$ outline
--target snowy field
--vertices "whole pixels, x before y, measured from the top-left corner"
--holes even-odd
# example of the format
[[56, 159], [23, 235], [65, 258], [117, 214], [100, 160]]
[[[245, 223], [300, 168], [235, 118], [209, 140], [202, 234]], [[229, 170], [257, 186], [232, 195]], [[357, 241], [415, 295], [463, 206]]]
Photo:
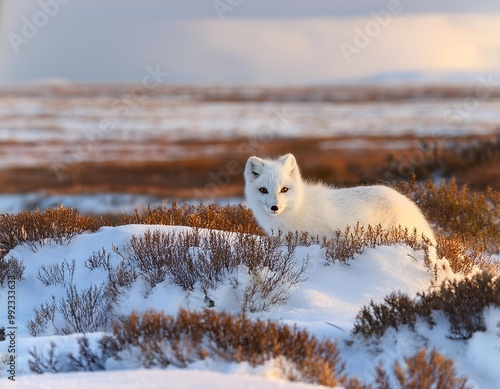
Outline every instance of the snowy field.
[[[161, 88], [148, 90], [141, 86], [87, 87], [68, 84], [50, 87], [3, 88], [0, 93], [0, 168], [26, 166], [49, 165], [53, 163], [158, 160], [174, 160], [189, 156], [190, 148], [180, 145], [179, 141], [251, 138], [264, 142], [274, 138], [328, 137], [345, 136], [391, 136], [409, 134], [420, 137], [444, 137], [492, 134], [499, 131], [500, 111], [500, 97], [492, 93], [474, 99], [474, 85], [460, 88], [415, 89], [395, 88], [313, 88], [309, 89], [223, 88]], [[222, 151], [215, 146], [202, 152], [208, 154]], [[347, 144], [346, 147], [363, 148], [364, 144]]]
[[[135, 161], [175, 161], [226, 152], [217, 142], [201, 151], [191, 147], [190, 142], [198, 140], [250, 138], [262, 143], [278, 138], [329, 137], [349, 135], [451, 137], [465, 135], [500, 134], [500, 96], [493, 95], [470, 101], [461, 89], [445, 89], [435, 94], [421, 88], [419, 93], [405, 94], [398, 89], [371, 91], [362, 88], [297, 92], [253, 88], [239, 90], [216, 88], [178, 90], [160, 89], [143, 92], [128, 86], [87, 89], [64, 84], [50, 88], [34, 87], [3, 89], [0, 94], [0, 174], [11, 168], [49, 166], [60, 163]], [[313, 245], [299, 248], [295, 254], [298, 260], [308, 257], [307, 280], [292, 288], [288, 302], [271, 307], [270, 311], [249, 314], [252, 319], [268, 319], [305, 328], [317, 337], [337, 341], [348, 374], [372, 383], [379, 362], [391, 371], [394, 362], [415, 354], [420, 348], [435, 349], [455, 361], [458, 374], [469, 376], [469, 383], [480, 389], [498, 389], [500, 380], [500, 308], [486, 311], [486, 330], [463, 342], [447, 338], [449, 324], [444, 317], [436, 317], [437, 325], [430, 329], [426, 323], [418, 323], [415, 330], [388, 331], [378, 342], [353, 339], [351, 332], [356, 314], [372, 300], [379, 303], [391, 292], [404, 292], [412, 296], [431, 287], [434, 276], [423, 264], [423, 254], [402, 245], [367, 249], [348, 264], [326, 265], [322, 247]], [[107, 275], [98, 269], [91, 271], [83, 264], [93, 253], [103, 248], [112, 255], [112, 264], [118, 264], [122, 259], [112, 248], [123, 249], [134, 235], [139, 235], [150, 229], [169, 231], [186, 227], [128, 225], [117, 227], [102, 227], [98, 232], [79, 235], [66, 246], [50, 242], [40, 247], [17, 246], [4, 257], [22, 259], [26, 267], [23, 280], [15, 282], [16, 387], [48, 389], [125, 387], [130, 388], [267, 388], [299, 389], [313, 386], [284, 381], [273, 362], [254, 368], [246, 363], [228, 363], [210, 359], [194, 363], [185, 369], [143, 370], [136, 360], [107, 361], [106, 371], [89, 373], [73, 372], [37, 375], [29, 371], [29, 350], [48, 351], [53, 341], [60, 355], [75, 352], [79, 335], [55, 335], [51, 327], [41, 336], [31, 337], [26, 324], [34, 318], [34, 309], [54, 297], [58, 301], [65, 296], [66, 288], [60, 285], [45, 286], [37, 277], [40, 267], [75, 261], [74, 284], [79, 291], [104, 283]], [[60, 195], [42, 193], [4, 194], [0, 190], [0, 213], [42, 209], [60, 204], [93, 214], [128, 213], [161, 203], [166, 199], [151, 195], [112, 193]], [[114, 309], [118, 315], [152, 308], [175, 316], [180, 307], [195, 310], [205, 309], [204, 294], [198, 289], [189, 294], [166, 280], [147, 293], [140, 277], [130, 290], [124, 292]], [[226, 280], [208, 296], [216, 303], [214, 309], [237, 313], [241, 311], [241, 292]], [[8, 342], [0, 342], [0, 388], [9, 387], [7, 367]], [[342, 147], [364, 150], [368, 144], [360, 139], [343, 139]], [[0, 312], [6, 312], [8, 290], [6, 285], [0, 289]], [[340, 146], [329, 140], [323, 143], [324, 151]], [[403, 138], [386, 147], [408, 147]], [[235, 197], [217, 201], [234, 204], [242, 200]], [[9, 327], [7, 316], [1, 314], [0, 326]], [[99, 332], [86, 335], [96, 342], [103, 334]], [[454, 277], [450, 272], [439, 275]]]
[[[490, 309], [486, 315], [487, 332], [477, 333], [467, 342], [447, 339], [449, 325], [444, 317], [436, 317], [437, 325], [431, 329], [424, 323], [418, 323], [415, 330], [388, 331], [378, 342], [365, 342], [358, 338], [350, 345], [344, 341], [352, 340], [351, 332], [356, 313], [371, 300], [381, 302], [390, 292], [401, 291], [413, 296], [418, 292], [430, 288], [434, 275], [424, 266], [423, 255], [403, 245], [385, 246], [366, 250], [347, 265], [338, 263], [326, 266], [323, 249], [318, 244], [307, 247], [299, 247], [295, 254], [298, 263], [308, 256], [309, 262], [306, 272], [307, 280], [292, 288], [289, 299], [285, 304], [273, 306], [269, 311], [249, 314], [251, 318], [269, 319], [305, 328], [318, 337], [337, 341], [347, 372], [369, 382], [373, 380], [376, 366], [381, 362], [390, 370], [395, 361], [414, 354], [422, 347], [434, 348], [455, 361], [459, 375], [467, 375], [476, 388], [494, 389], [500, 380], [498, 365], [500, 358], [499, 309]], [[112, 254], [112, 264], [117, 264], [121, 259], [112, 246], [122, 252], [133, 235], [137, 236], [149, 229], [168, 231], [189, 229], [185, 227], [134, 225], [116, 227], [102, 227], [98, 232], [79, 235], [67, 245], [51, 243], [33, 248], [18, 245], [5, 256], [22, 259], [26, 267], [23, 280], [15, 283], [16, 305], [15, 319], [16, 333], [16, 387], [29, 388], [102, 388], [111, 386], [137, 388], [141, 387], [210, 388], [305, 388], [311, 386], [284, 382], [272, 362], [253, 369], [247, 364], [227, 363], [211, 359], [194, 363], [184, 370], [169, 368], [163, 371], [141, 369], [136, 360], [106, 361], [106, 372], [45, 374], [41, 376], [32, 374], [28, 367], [29, 351], [35, 347], [38, 351], [47, 352], [52, 341], [56, 344], [59, 357], [77, 350], [77, 335], [55, 336], [51, 324], [44, 335], [33, 337], [28, 332], [27, 321], [34, 318], [33, 308], [54, 298], [58, 301], [65, 296], [66, 288], [61, 285], [45, 286], [37, 276], [40, 267], [75, 260], [73, 283], [80, 290], [105, 283], [106, 275], [101, 269], [90, 270], [83, 264], [93, 252], [104, 249]], [[204, 295], [198, 287], [190, 294], [166, 280], [148, 292], [140, 276], [130, 290], [124, 292], [115, 308], [115, 314], [129, 314], [133, 309], [142, 312], [149, 308], [175, 315], [179, 307], [195, 310], [205, 309]], [[241, 309], [241, 291], [227, 280], [208, 295], [215, 303], [214, 309], [238, 313]], [[6, 368], [4, 364], [0, 372], [1, 388], [8, 385]], [[8, 355], [8, 342], [0, 342], [0, 354]], [[1, 290], [3, 310], [6, 303], [6, 287]], [[455, 277], [450, 271], [442, 271], [440, 277]], [[0, 326], [9, 327], [6, 317], [1, 316]], [[103, 333], [86, 334], [91, 339], [97, 340]], [[242, 276], [240, 286], [246, 282]]]
[[125, 194], [107, 193], [80, 195], [48, 195], [41, 193], [29, 193], [25, 194], [0, 194], [0, 213], [17, 213], [25, 210], [30, 211], [42, 210], [48, 207], [56, 207], [60, 204], [69, 208], [77, 208], [81, 213], [88, 214], [103, 215], [109, 213], [121, 213], [128, 214], [133, 213], [136, 208], [139, 212], [145, 210], [148, 205], [154, 207], [163, 203], [166, 200], [155, 196]]
[[[177, 199], [167, 199], [157, 196], [126, 194], [128, 193], [106, 193], [71, 195], [48, 195], [41, 193], [27, 193], [25, 194], [0, 194], [0, 213], [16, 213], [24, 211], [30, 211], [43, 210], [47, 208], [54, 208], [62, 205], [67, 208], [75, 208], [83, 214], [99, 215], [114, 214], [133, 214], [135, 210], [142, 212], [146, 210], [148, 206], [154, 207], [170, 203]], [[242, 198], [235, 197], [233, 198], [219, 198], [212, 201], [206, 201], [205, 203], [214, 203], [222, 205], [235, 205], [244, 201]], [[178, 203], [192, 203], [199, 204], [200, 200], [183, 200]]]

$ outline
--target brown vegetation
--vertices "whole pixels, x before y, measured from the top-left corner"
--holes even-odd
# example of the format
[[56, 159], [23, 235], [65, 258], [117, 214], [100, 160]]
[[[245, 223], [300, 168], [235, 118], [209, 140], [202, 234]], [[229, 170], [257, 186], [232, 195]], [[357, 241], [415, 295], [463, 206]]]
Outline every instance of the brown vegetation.
[[[416, 234], [401, 230], [385, 231], [376, 226], [364, 229], [357, 225], [340, 232], [330, 241], [319, 242], [316, 238], [301, 234], [286, 236], [265, 236], [256, 224], [251, 211], [243, 206], [181, 205], [174, 203], [131, 215], [122, 215], [118, 224], [130, 223], [184, 225], [195, 229], [179, 233], [152, 231], [132, 238], [129, 245], [115, 251], [123, 257], [121, 263], [112, 266], [109, 254], [104, 249], [92, 254], [85, 263], [88, 270], [103, 269], [108, 273], [105, 284], [77, 291], [72, 282], [74, 263], [65, 261], [58, 265], [40, 267], [38, 279], [46, 285], [59, 285], [66, 288], [66, 295], [58, 301], [52, 299], [34, 309], [35, 317], [26, 324], [32, 336], [43, 335], [49, 325], [59, 334], [103, 330], [114, 320], [113, 307], [122, 293], [140, 276], [152, 287], [168, 278], [188, 291], [199, 285], [205, 292], [214, 288], [239, 265], [245, 265], [253, 275], [250, 283], [243, 288], [242, 310], [247, 311], [266, 310], [287, 299], [287, 289], [301, 281], [307, 260], [300, 267], [293, 255], [297, 245], [320, 243], [325, 249], [325, 261], [347, 261], [366, 247], [402, 242], [427, 253], [428, 242], [420, 242]], [[348, 388], [366, 388], [371, 387], [345, 375], [335, 344], [316, 340], [307, 333], [270, 322], [252, 322], [244, 315], [231, 315], [209, 310], [200, 313], [181, 311], [176, 318], [149, 311], [142, 315], [134, 314], [114, 322], [114, 336], [101, 339], [99, 356], [84, 339], [79, 342], [79, 354], [66, 357], [71, 370], [102, 370], [106, 358], [118, 358], [123, 350], [137, 349], [139, 363], [145, 367], [174, 365], [183, 366], [192, 361], [209, 357], [233, 361], [246, 361], [256, 365], [272, 359], [280, 361], [284, 375], [290, 379], [332, 385], [342, 384]], [[388, 328], [413, 327], [419, 319], [433, 325], [433, 312], [440, 311], [449, 321], [449, 338], [468, 339], [476, 332], [485, 330], [483, 312], [487, 306], [500, 306], [499, 294], [498, 262], [492, 262], [487, 253], [498, 251], [499, 192], [489, 189], [482, 193], [476, 193], [451, 181], [439, 185], [412, 181], [399, 186], [400, 190], [417, 202], [438, 230], [438, 254], [448, 259], [454, 271], [467, 275], [463, 281], [447, 282], [431, 291], [419, 294], [415, 299], [397, 293], [389, 295], [382, 304], [371, 303], [359, 312], [353, 332], [364, 338], [381, 337]], [[9, 276], [22, 277], [25, 264], [14, 258], [5, 258], [5, 253], [18, 244], [24, 244], [34, 250], [47, 243], [68, 244], [77, 234], [96, 230], [100, 224], [95, 218], [80, 215], [77, 210], [61, 208], [0, 215], [0, 241], [3, 257], [0, 261], [0, 284]], [[464, 388], [466, 380], [456, 376], [452, 362], [435, 352], [420, 352], [405, 360], [406, 367], [396, 363], [394, 373], [401, 387], [418, 387], [424, 375], [433, 383], [445, 383], [443, 387]], [[53, 345], [47, 356], [32, 349], [30, 366], [34, 372], [63, 371]], [[379, 367], [377, 383], [388, 389], [387, 373]], [[232, 235], [222, 234], [220, 230], [241, 233]], [[294, 350], [308, 351], [305, 358]], [[238, 286], [238, 279], [233, 279], [233, 285]], [[280, 330], [288, 336], [283, 340]], [[199, 229], [207, 228], [212, 231], [204, 232]]]
[[412, 356], [405, 359], [405, 368], [396, 362], [394, 370], [399, 384], [401, 388], [410, 389], [425, 389], [433, 387], [447, 389], [467, 389], [467, 378], [463, 377], [457, 377], [453, 361], [448, 359], [434, 349], [429, 356], [424, 348]]
[[[140, 236], [133, 236], [129, 244], [125, 247], [123, 257], [128, 267], [136, 269], [149, 290], [166, 279], [186, 291], [194, 291], [197, 284], [206, 297], [210, 290], [215, 290], [222, 282], [228, 279], [235, 289], [242, 289], [241, 307], [244, 312], [268, 311], [272, 306], [286, 301], [289, 297], [289, 289], [303, 281], [308, 259], [303, 259], [300, 266], [294, 254], [298, 242], [291, 237], [273, 236], [259, 236], [248, 234], [239, 234], [232, 236], [213, 229], [205, 232], [196, 229], [192, 230], [167, 232], [158, 230], [149, 230]], [[250, 276], [250, 282], [242, 285], [236, 269], [243, 265]], [[283, 241], [287, 241], [287, 249], [283, 250]]]
[[500, 192], [488, 188], [483, 192], [473, 192], [466, 186], [458, 187], [454, 179], [437, 185], [430, 180], [425, 183], [417, 183], [414, 178], [408, 183], [403, 183], [399, 185], [398, 189], [416, 202], [422, 209], [428, 218], [435, 226], [437, 233], [452, 238], [457, 237], [467, 245], [474, 244], [490, 252], [499, 252], [500, 248]]
[[449, 337], [455, 339], [469, 339], [476, 331], [485, 331], [483, 312], [489, 306], [500, 307], [500, 278], [494, 276], [487, 272], [482, 272], [466, 278], [462, 281], [447, 281], [438, 288], [429, 292], [421, 292], [415, 300], [405, 294], [394, 293], [384, 298], [384, 303], [378, 304], [372, 301], [358, 313], [352, 332], [365, 338], [382, 337], [386, 330], [390, 328], [397, 329], [405, 325], [413, 330], [418, 318], [427, 321], [430, 325], [434, 325], [433, 312], [441, 310], [450, 322]]
[[337, 261], [344, 263], [353, 258], [355, 254], [360, 254], [366, 248], [372, 248], [383, 245], [394, 245], [400, 243], [404, 244], [415, 250], [422, 250], [424, 254], [424, 259], [426, 266], [430, 267], [431, 263], [429, 253], [429, 247], [433, 245], [428, 238], [417, 234], [416, 230], [410, 231], [406, 228], [402, 228], [401, 226], [388, 229], [383, 229], [381, 225], [364, 227], [358, 223], [355, 227], [348, 226], [345, 231], [336, 230], [336, 235], [330, 239], [324, 239], [322, 244], [325, 249], [325, 258], [328, 263], [333, 263]]
[[164, 367], [171, 365], [182, 367], [193, 361], [212, 356], [228, 361], [240, 362], [245, 361], [254, 366], [260, 365], [272, 359], [282, 359], [292, 366], [285, 366], [284, 374], [289, 379], [334, 387], [345, 379], [336, 344], [328, 341], [319, 341], [306, 331], [269, 321], [254, 321], [243, 315], [231, 315], [227, 313], [208, 310], [198, 313], [182, 310], [174, 317], [149, 310], [141, 315], [134, 313], [114, 325], [114, 334], [119, 350], [125, 350], [136, 346], [139, 350], [138, 359], [144, 367]]
[[168, 225], [174, 225], [213, 229], [225, 231], [238, 232], [243, 232], [253, 234], [263, 234], [263, 232], [254, 220], [252, 211], [248, 208], [241, 204], [233, 206], [228, 205], [224, 206], [213, 204], [206, 204], [194, 205], [184, 204], [180, 205], [174, 201], [170, 206], [166, 205], [155, 207], [149, 207], [143, 214], [137, 211], [132, 215], [121, 215], [119, 224], [135, 224]]
[[[346, 374], [336, 343], [326, 340], [320, 341], [304, 330], [271, 321], [251, 320], [244, 314], [233, 315], [228, 313], [209, 310], [194, 312], [180, 309], [176, 317], [152, 310], [147, 310], [142, 314], [133, 312], [114, 323], [112, 335], [105, 335], [98, 343], [98, 351], [89, 347], [89, 340], [84, 336], [78, 339], [78, 353], [70, 353], [62, 358], [57, 353], [57, 347], [54, 342], [46, 354], [35, 349], [30, 350], [29, 366], [31, 371], [38, 374], [48, 372], [105, 370], [106, 361], [111, 358], [120, 361], [124, 356], [145, 368], [185, 367], [194, 362], [208, 358], [230, 362], [246, 362], [255, 367], [271, 361], [278, 367], [283, 377], [289, 380], [333, 387], [341, 385], [347, 389], [372, 389], [373, 385]], [[404, 360], [404, 368], [397, 360], [393, 366], [399, 389], [426, 389], [435, 385], [440, 388], [453, 389], [466, 389], [467, 378], [457, 376], [453, 362], [434, 350], [429, 354], [423, 349]], [[377, 369], [376, 388], [391, 389], [389, 373], [380, 365]]]
[[96, 231], [99, 225], [95, 219], [89, 216], [83, 216], [75, 209], [61, 207], [54, 209], [48, 208], [43, 211], [34, 211], [36, 212], [25, 211], [15, 214], [0, 214], [0, 261], [4, 255], [17, 245], [24, 244], [34, 251], [39, 247], [52, 242], [59, 244], [68, 243], [77, 235], [89, 231]]
[[[166, 139], [155, 140], [159, 148], [174, 147], [181, 150], [182, 158], [170, 158], [167, 154], [164, 160], [148, 160], [148, 156], [143, 156], [140, 161], [110, 161], [71, 163], [58, 166], [15, 167], [0, 170], [0, 186], [4, 193], [20, 193], [32, 191], [50, 193], [89, 193], [114, 192], [158, 195], [178, 199], [185, 198], [208, 199], [243, 195], [243, 170], [247, 158], [253, 154], [273, 156], [291, 152], [296, 156], [304, 177], [311, 179], [319, 179], [335, 185], [351, 185], [406, 180], [414, 173], [421, 181], [436, 172], [446, 177], [455, 176], [460, 184], [469, 183], [473, 190], [485, 190], [488, 185], [500, 191], [500, 141], [498, 136], [468, 136], [449, 139], [421, 138], [411, 135], [393, 136], [347, 136], [307, 138], [278, 138], [259, 143], [257, 148], [253, 139], [174, 141]], [[117, 147], [130, 147], [114, 141]], [[345, 145], [362, 143], [358, 148]], [[216, 150], [206, 156], [205, 149]]]

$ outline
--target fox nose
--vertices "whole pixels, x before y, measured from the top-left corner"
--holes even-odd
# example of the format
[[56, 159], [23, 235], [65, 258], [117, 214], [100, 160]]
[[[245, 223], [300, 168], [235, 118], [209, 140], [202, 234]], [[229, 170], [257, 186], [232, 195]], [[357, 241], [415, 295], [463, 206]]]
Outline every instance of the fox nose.
[[272, 207], [271, 205], [271, 209], [273, 212], [277, 212], [279, 209], [279, 207], [277, 205], [273, 205]]

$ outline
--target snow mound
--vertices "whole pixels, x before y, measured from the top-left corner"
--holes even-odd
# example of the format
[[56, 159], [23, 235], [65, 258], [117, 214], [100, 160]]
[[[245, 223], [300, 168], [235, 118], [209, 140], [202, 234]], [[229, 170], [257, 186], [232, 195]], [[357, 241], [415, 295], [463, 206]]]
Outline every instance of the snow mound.
[[[497, 311], [492, 311], [488, 321], [489, 332], [476, 335], [467, 343], [454, 342], [446, 338], [445, 330], [439, 332], [423, 329], [419, 338], [415, 340], [409, 331], [390, 331], [380, 340], [379, 349], [391, 350], [382, 354], [374, 349], [347, 345], [343, 340], [349, 339], [354, 320], [358, 311], [372, 300], [379, 303], [391, 292], [403, 292], [412, 297], [431, 286], [435, 274], [424, 265], [423, 254], [404, 245], [384, 246], [365, 250], [347, 264], [326, 264], [323, 248], [318, 245], [299, 246], [294, 255], [298, 258], [308, 258], [306, 280], [291, 288], [289, 298], [284, 304], [274, 306], [268, 311], [249, 313], [252, 318], [275, 320], [305, 328], [318, 337], [338, 340], [342, 359], [346, 361], [347, 373], [368, 380], [373, 378], [374, 369], [381, 357], [391, 362], [411, 354], [420, 347], [436, 345], [441, 352], [453, 359], [458, 358], [458, 366], [463, 367], [472, 378], [475, 372], [471, 366], [476, 366], [482, 381], [500, 383], [500, 376], [493, 361], [498, 360], [500, 346], [495, 327], [500, 318]], [[61, 285], [44, 285], [39, 278], [40, 268], [56, 264], [74, 264], [73, 283], [79, 291], [106, 282], [105, 271], [90, 270], [84, 263], [92, 254], [104, 248], [111, 256], [111, 262], [117, 265], [122, 259], [120, 254], [133, 236], [144, 234], [147, 230], [176, 231], [188, 231], [189, 227], [150, 225], [127, 225], [117, 227], [103, 227], [98, 232], [79, 235], [66, 245], [49, 243], [34, 251], [26, 246], [18, 246], [9, 252], [5, 258], [13, 257], [23, 261], [26, 269], [22, 280], [16, 282], [16, 379], [22, 387], [36, 388], [107, 387], [114, 385], [129, 387], [163, 387], [166, 381], [170, 387], [186, 388], [212, 385], [217, 388], [234, 387], [234, 380], [238, 379], [238, 387], [287, 388], [309, 387], [308, 385], [287, 383], [271, 378], [272, 367], [253, 369], [227, 364], [222, 368], [208, 368], [201, 362], [182, 371], [173, 369], [158, 371], [137, 370], [125, 362], [113, 364], [113, 368], [133, 370], [92, 373], [74, 373], [38, 376], [31, 373], [28, 366], [29, 352], [35, 347], [39, 350], [48, 349], [50, 342], [56, 343], [60, 352], [74, 352], [77, 348], [76, 340], [81, 334], [61, 336], [49, 331], [44, 336], [32, 337], [26, 324], [35, 317], [33, 309], [53, 298], [57, 301], [65, 296], [66, 288]], [[140, 313], [150, 308], [175, 316], [180, 307], [197, 311], [207, 307], [204, 294], [200, 289], [187, 293], [167, 279], [146, 293], [144, 281], [139, 277], [133, 286], [120, 297], [114, 308], [117, 314], [130, 314], [133, 309]], [[209, 294], [215, 305], [212, 309], [240, 313], [241, 307], [234, 286], [227, 280]], [[0, 342], [0, 354], [7, 355], [8, 342]], [[6, 305], [6, 288], [1, 289], [2, 307]], [[0, 316], [0, 326], [10, 327], [6, 317]], [[95, 342], [103, 333], [95, 333], [86, 335]], [[2, 369], [0, 379], [6, 379], [7, 373]]]
[[167, 387], [171, 389], [186, 389], [203, 387], [205, 389], [231, 389], [236, 386], [242, 389], [264, 388], [269, 389], [312, 389], [318, 387], [310, 384], [287, 382], [251, 375], [244, 369], [224, 373], [211, 371], [190, 370], [146, 370], [124, 371], [97, 372], [90, 374], [82, 373], [50, 374], [39, 376], [29, 376], [21, 377], [17, 383], [16, 388], [37, 389], [109, 389], [110, 387], [136, 389], [161, 389]]

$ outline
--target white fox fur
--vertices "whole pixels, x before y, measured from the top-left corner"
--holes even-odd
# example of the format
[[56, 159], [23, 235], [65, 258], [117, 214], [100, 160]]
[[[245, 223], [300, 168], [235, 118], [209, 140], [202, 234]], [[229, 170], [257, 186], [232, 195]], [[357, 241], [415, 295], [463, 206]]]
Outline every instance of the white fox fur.
[[319, 183], [309, 183], [302, 179], [295, 157], [290, 153], [275, 160], [263, 159], [253, 156], [248, 159], [245, 170], [245, 195], [259, 225], [268, 233], [306, 231], [312, 236], [327, 237], [333, 236], [336, 230], [344, 231], [347, 226], [355, 226], [359, 221], [362, 226], [381, 224], [383, 228], [398, 226], [407, 227], [411, 233], [415, 227], [419, 234], [424, 234], [435, 246], [435, 236], [429, 224], [416, 204], [405, 196], [395, 190], [385, 186], [362, 186], [351, 188], [335, 188]]

